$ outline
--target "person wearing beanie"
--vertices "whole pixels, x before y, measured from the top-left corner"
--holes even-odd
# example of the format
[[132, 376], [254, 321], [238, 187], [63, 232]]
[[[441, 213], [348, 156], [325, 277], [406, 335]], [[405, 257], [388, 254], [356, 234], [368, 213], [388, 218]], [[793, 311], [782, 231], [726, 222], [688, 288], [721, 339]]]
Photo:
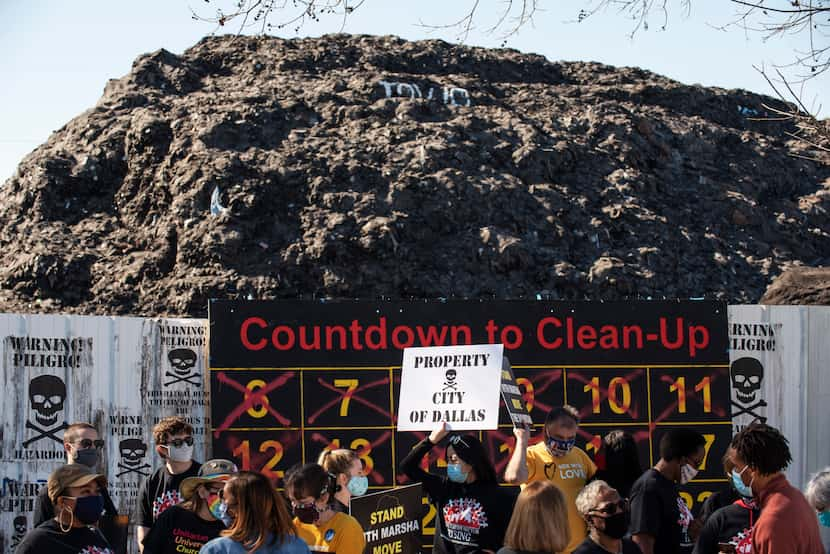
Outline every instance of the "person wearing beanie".
[[94, 473], [88, 466], [80, 464], [67, 464], [54, 471], [48, 478], [47, 487], [49, 497], [56, 510], [56, 516], [28, 532], [15, 551], [16, 554], [79, 554], [89, 552], [95, 552], [99, 554], [114, 554], [104, 535], [95, 526], [103, 513], [104, 505], [100, 492], [106, 484], [105, 476]]
[[223, 459], [214, 459], [206, 462], [200, 467], [198, 475], [185, 478], [179, 486], [179, 492], [184, 502], [170, 507], [161, 514], [143, 540], [144, 554], [177, 554], [182, 552], [182, 546], [190, 551], [196, 552], [206, 543], [219, 535], [226, 527], [225, 523], [227, 507], [221, 497], [224, 484], [239, 471], [233, 462]]
[[447, 476], [435, 475], [421, 469], [420, 464], [423, 457], [450, 433], [446, 423], [442, 423], [425, 439], [417, 444], [400, 463], [400, 470], [415, 482], [420, 481], [437, 510], [436, 525], [433, 548], [434, 554], [470, 554], [487, 550], [495, 552], [502, 546], [516, 499], [516, 492], [500, 487], [495, 470], [479, 440], [472, 435], [450, 434], [446, 448]]

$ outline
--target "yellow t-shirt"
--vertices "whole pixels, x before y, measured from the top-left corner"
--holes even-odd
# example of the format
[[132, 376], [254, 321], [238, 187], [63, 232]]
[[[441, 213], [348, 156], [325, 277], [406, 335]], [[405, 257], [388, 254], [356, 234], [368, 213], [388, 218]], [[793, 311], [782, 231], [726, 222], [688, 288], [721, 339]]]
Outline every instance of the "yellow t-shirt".
[[357, 520], [347, 514], [339, 512], [325, 524], [320, 526], [313, 524], [305, 524], [294, 518], [294, 523], [297, 529], [297, 535], [307, 543], [310, 550], [314, 552], [326, 552], [340, 554], [362, 554], [365, 544], [363, 531]]
[[542, 442], [528, 448], [526, 457], [528, 473], [527, 483], [542, 480], [548, 480], [558, 487], [563, 494], [568, 508], [568, 518], [571, 537], [569, 544], [564, 554], [569, 554], [583, 542], [587, 535], [587, 529], [585, 521], [576, 509], [575, 501], [577, 496], [589, 479], [593, 477], [597, 470], [596, 466], [590, 458], [582, 449], [575, 447], [567, 454], [561, 457], [554, 457], [548, 451], [543, 441]]

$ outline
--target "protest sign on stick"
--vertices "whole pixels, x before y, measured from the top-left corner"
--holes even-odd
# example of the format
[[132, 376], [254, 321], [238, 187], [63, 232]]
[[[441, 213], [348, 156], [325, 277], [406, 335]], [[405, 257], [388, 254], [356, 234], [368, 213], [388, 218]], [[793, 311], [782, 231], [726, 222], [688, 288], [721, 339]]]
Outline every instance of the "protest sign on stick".
[[401, 386], [398, 415], [398, 431], [420, 431], [433, 429], [437, 424], [445, 422], [454, 430], [481, 430], [496, 429], [498, 425], [499, 397], [503, 348], [502, 344], [486, 344], [462, 346], [406, 348], [403, 355]]
[[501, 393], [507, 410], [514, 427], [530, 427], [532, 424], [532, 420], [515, 378], [511, 365], [507, 357], [503, 357], [501, 376]]

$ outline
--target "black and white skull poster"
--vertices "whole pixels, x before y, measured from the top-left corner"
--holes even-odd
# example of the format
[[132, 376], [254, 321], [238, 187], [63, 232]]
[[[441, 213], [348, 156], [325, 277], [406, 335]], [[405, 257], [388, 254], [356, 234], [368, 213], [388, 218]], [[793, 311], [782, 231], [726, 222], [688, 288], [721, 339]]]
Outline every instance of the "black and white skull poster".
[[[180, 415], [194, 426], [194, 458], [205, 460], [205, 428], [209, 428], [208, 398], [205, 388], [205, 320], [64, 316], [34, 316], [0, 315], [3, 381], [7, 390], [0, 408], [3, 416], [0, 442], [0, 554], [9, 554], [31, 525], [36, 496], [51, 472], [66, 461], [63, 441], [65, 428], [75, 422], [91, 422], [103, 441], [97, 470], [107, 475], [110, 495], [120, 514], [131, 515], [134, 522], [139, 489], [143, 479], [159, 467], [161, 461], [155, 452], [151, 429], [163, 416]], [[128, 542], [135, 551], [135, 541]]]

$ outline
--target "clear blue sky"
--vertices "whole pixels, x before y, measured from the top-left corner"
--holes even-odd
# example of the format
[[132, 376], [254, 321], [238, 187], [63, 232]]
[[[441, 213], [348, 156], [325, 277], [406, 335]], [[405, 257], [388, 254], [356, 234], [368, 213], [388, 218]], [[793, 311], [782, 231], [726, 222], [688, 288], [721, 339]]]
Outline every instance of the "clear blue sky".
[[[13, 174], [20, 160], [69, 120], [97, 103], [108, 79], [125, 76], [137, 55], [163, 48], [179, 54], [215, 29], [212, 25], [191, 20], [190, 6], [211, 15], [211, 5], [202, 0], [80, 0], [0, 0], [0, 53], [0, 184]], [[725, 0], [693, 0], [692, 11], [688, 18], [680, 9], [670, 15], [667, 31], [659, 31], [662, 21], [657, 13], [651, 18], [649, 29], [629, 38], [635, 23], [614, 12], [607, 12], [583, 23], [571, 23], [585, 3], [580, 0], [540, 0], [545, 11], [537, 15], [533, 25], [508, 41], [509, 47], [546, 56], [550, 60], [596, 61], [617, 66], [638, 66], [683, 82], [771, 93], [769, 87], [751, 65], [785, 64], [791, 61], [794, 49], [806, 48], [804, 37], [796, 36], [768, 40], [736, 30], [725, 32], [714, 27], [731, 21], [735, 9]], [[367, 0], [346, 22], [345, 33], [392, 34], [409, 39], [439, 38], [455, 40], [455, 30], [431, 31], [419, 26], [419, 22], [442, 24], [457, 20], [473, 2], [469, 0]], [[830, 75], [808, 82], [803, 98], [823, 107], [819, 115], [826, 117], [830, 106]], [[311, 36], [340, 31], [340, 20], [325, 19], [319, 24], [305, 24], [299, 34]], [[466, 39], [469, 44], [498, 48], [502, 40], [497, 36], [474, 32]], [[482, 0], [481, 28], [492, 22], [493, 12], [504, 5], [503, 0]], [[292, 28], [281, 36], [294, 36]], [[222, 0], [228, 6], [234, 0]]]

